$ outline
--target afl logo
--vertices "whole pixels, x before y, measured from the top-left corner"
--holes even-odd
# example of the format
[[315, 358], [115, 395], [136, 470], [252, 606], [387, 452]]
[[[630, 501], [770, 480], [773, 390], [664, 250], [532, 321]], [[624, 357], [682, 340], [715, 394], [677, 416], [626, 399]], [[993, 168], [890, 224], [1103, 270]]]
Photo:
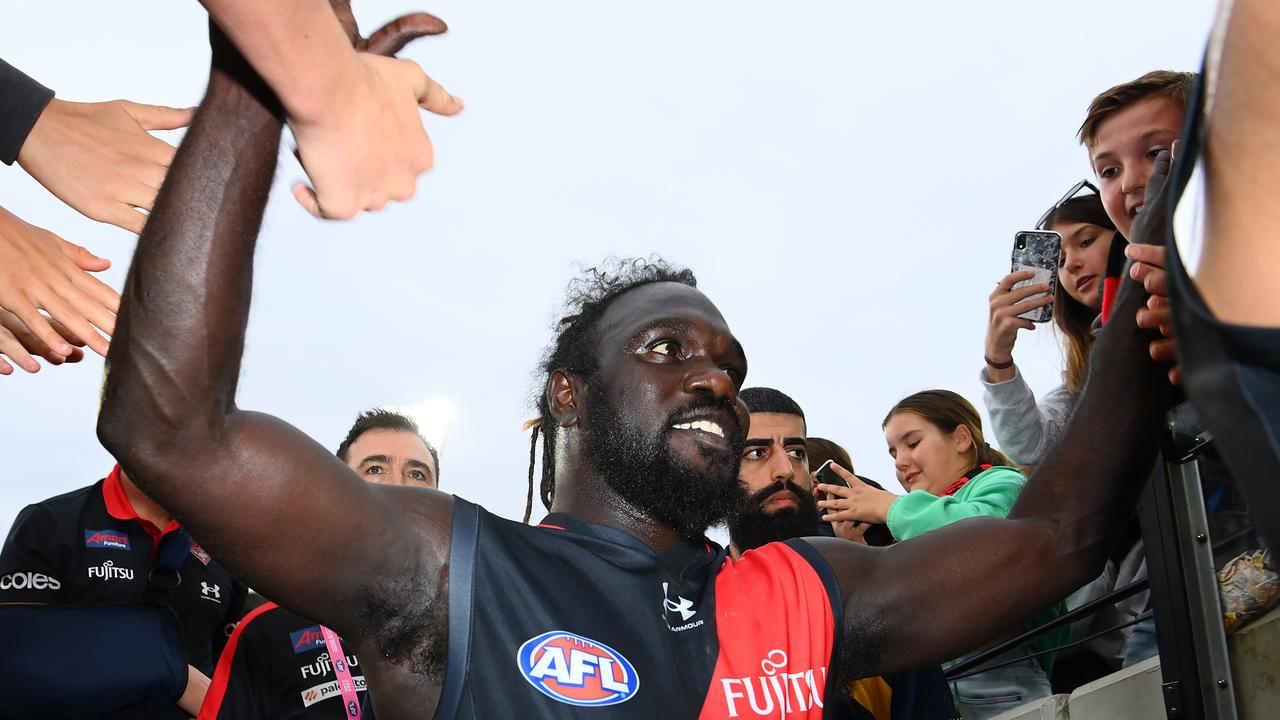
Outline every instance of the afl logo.
[[545, 695], [567, 704], [588, 707], [616, 705], [631, 699], [638, 691], [639, 679], [632, 665], [620, 654], [607, 646], [584, 637], [563, 631], [551, 631], [528, 640], [519, 649], [517, 656], [518, 666], [527, 681]]

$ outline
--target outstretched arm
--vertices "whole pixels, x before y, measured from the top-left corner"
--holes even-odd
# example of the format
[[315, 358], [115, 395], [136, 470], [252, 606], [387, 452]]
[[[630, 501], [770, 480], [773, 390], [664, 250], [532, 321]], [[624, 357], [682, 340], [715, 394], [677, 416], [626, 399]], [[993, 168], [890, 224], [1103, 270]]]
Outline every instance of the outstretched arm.
[[[1130, 321], [1146, 301], [1146, 293], [1136, 282], [1126, 281], [1114, 318], [1095, 345], [1089, 379], [1074, 416], [1058, 445], [1037, 468], [1006, 520], [990, 518], [964, 520], [885, 549], [869, 549], [836, 540], [812, 541], [834, 565], [846, 597], [843, 670], [861, 676], [916, 667], [959, 656], [1025, 621], [1095, 576], [1133, 511], [1158, 446], [1170, 386], [1147, 354], [1151, 335]], [[1134, 235], [1136, 243], [1164, 239], [1164, 196], [1154, 197], [1169, 169], [1166, 152], [1148, 184], [1148, 199]]]
[[396, 653], [416, 651], [430, 639], [384, 636], [428, 613], [443, 596], [451, 517], [451, 499], [437, 492], [365, 484], [323, 447], [279, 419], [236, 408], [235, 395], [250, 300], [253, 252], [277, 157], [282, 117], [274, 97], [216, 28], [211, 31], [214, 63], [207, 93], [182, 144], [139, 243], [125, 286], [122, 310], [108, 359], [107, 379], [98, 431], [104, 444], [148, 494], [166, 508], [243, 580], [296, 611], [372, 643], [381, 657], [396, 662]]

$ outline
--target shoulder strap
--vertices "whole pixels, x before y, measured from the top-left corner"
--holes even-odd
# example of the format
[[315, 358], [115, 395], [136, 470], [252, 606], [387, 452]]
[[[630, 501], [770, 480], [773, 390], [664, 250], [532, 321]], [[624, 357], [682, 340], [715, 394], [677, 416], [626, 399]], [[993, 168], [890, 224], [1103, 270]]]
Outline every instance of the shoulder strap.
[[450, 554], [448, 602], [448, 639], [445, 677], [440, 699], [434, 716], [435, 720], [452, 720], [461, 702], [469, 661], [473, 594], [479, 530], [479, 507], [455, 496]]

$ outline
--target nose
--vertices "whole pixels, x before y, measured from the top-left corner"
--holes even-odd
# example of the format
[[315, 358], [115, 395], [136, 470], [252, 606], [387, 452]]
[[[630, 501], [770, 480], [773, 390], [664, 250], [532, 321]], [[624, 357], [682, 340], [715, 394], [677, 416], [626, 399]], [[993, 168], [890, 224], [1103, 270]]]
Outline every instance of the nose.
[[689, 392], [696, 394], [704, 393], [718, 398], [722, 397], [731, 399], [735, 397], [736, 389], [732, 380], [726, 371], [710, 362], [701, 363], [695, 368], [691, 369], [685, 379], [685, 389]]
[[794, 468], [789, 455], [785, 450], [774, 452], [771, 453], [768, 469], [770, 478], [775, 481], [784, 481], [782, 482], [794, 481], [795, 477]]
[[900, 451], [895, 458], [895, 468], [900, 480], [904, 477], [910, 465], [910, 459], [909, 454]]
[[1121, 181], [1121, 190], [1125, 196], [1144, 193], [1147, 179], [1146, 175], [1137, 170], [1131, 169], [1123, 170]]
[[1063, 248], [1063, 265], [1064, 269], [1071, 273], [1075, 273], [1082, 267], [1083, 263], [1080, 254], [1071, 249]]

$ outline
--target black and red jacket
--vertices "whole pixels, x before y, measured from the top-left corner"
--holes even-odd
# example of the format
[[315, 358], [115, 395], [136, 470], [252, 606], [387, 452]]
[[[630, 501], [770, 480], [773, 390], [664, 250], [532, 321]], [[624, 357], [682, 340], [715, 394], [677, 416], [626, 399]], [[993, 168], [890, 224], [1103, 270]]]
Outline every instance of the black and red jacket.
[[[118, 465], [106, 478], [93, 485], [28, 506], [19, 513], [0, 552], [0, 603], [24, 603], [55, 606], [84, 607], [143, 603], [148, 597], [148, 575], [155, 564], [157, 548], [180, 528], [173, 520], [162, 529], [139, 517], [125, 493]], [[182, 579], [166, 600], [180, 624], [181, 652], [186, 662], [207, 675], [212, 674], [216, 658], [230, 630], [242, 614], [246, 589], [197, 544], [193, 544], [178, 570]], [[145, 702], [110, 718], [187, 718], [176, 706]], [[121, 647], [120, 662], [126, 663], [132, 653], [145, 652], [146, 648]], [[72, 668], [67, 682], [74, 682], [75, 674], [96, 672], [94, 667]]]

